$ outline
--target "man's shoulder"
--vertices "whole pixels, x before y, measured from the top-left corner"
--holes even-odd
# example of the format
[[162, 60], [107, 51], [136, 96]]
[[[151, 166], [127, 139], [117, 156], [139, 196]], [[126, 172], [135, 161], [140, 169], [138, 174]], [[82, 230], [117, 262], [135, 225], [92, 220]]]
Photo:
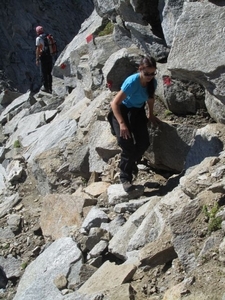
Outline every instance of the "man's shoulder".
[[42, 34], [37, 37], [36, 38], [36, 44], [37, 46], [41, 44], [44, 44], [44, 35]]
[[36, 37], [36, 41], [42, 41], [43, 39], [41, 35], [40, 35]]

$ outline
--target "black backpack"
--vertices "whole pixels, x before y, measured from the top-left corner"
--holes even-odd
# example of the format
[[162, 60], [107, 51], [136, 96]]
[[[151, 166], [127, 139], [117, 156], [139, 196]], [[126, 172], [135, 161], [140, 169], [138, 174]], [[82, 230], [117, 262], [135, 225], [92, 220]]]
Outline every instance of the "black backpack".
[[43, 34], [39, 36], [43, 39], [44, 43], [44, 48], [42, 52], [42, 56], [53, 56], [57, 54], [57, 47], [56, 42], [51, 34]]

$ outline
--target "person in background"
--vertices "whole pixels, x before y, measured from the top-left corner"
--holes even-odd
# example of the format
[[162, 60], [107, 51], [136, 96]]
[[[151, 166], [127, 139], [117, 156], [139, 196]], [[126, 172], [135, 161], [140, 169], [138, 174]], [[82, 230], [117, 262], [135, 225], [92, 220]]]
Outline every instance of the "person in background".
[[42, 86], [41, 90], [48, 93], [52, 93], [52, 73], [51, 75], [53, 64], [52, 57], [48, 49], [46, 49], [44, 40], [46, 35], [44, 31], [42, 26], [37, 26], [36, 29], [36, 35], [37, 33], [36, 42], [36, 64], [37, 66], [41, 65], [41, 69], [43, 88]]
[[[112, 115], [110, 123], [117, 138], [118, 144], [122, 148], [120, 161], [119, 165], [120, 169], [120, 180], [123, 185], [124, 190], [128, 193], [134, 190], [135, 188], [132, 184], [133, 174], [137, 174], [138, 171], [137, 164], [141, 159], [144, 153], [150, 145], [148, 129], [148, 122], [152, 122], [155, 125], [161, 121], [153, 115], [154, 98], [154, 94], [157, 84], [155, 77], [156, 73], [156, 62], [154, 58], [146, 56], [142, 58], [139, 67], [139, 72], [128, 77], [121, 86], [121, 89], [114, 98], [111, 103]], [[146, 113], [145, 105], [147, 102], [147, 116]]]

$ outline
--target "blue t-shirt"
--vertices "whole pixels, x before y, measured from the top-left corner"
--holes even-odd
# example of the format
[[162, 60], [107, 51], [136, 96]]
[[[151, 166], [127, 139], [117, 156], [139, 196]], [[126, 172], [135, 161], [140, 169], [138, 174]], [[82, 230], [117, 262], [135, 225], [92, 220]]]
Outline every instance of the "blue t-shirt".
[[147, 89], [146, 87], [142, 87], [140, 80], [140, 73], [136, 73], [128, 77], [124, 82], [121, 87], [121, 89], [126, 95], [127, 96], [122, 102], [125, 106], [129, 108], [134, 107], [141, 108], [144, 104], [149, 98], [148, 94]]

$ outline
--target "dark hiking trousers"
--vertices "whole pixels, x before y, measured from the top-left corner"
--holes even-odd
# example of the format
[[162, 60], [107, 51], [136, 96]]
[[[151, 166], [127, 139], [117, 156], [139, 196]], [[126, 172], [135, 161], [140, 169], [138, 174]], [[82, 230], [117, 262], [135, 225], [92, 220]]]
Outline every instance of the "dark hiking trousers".
[[50, 56], [44, 56], [42, 57], [41, 58], [41, 63], [42, 81], [44, 86], [46, 90], [51, 91], [52, 91], [52, 73], [51, 75], [52, 69], [52, 57]]
[[123, 139], [125, 138], [120, 137], [120, 127], [116, 119], [112, 113], [112, 118], [110, 123], [112, 126], [114, 131], [117, 138], [118, 144], [122, 148], [121, 154], [121, 158], [119, 166], [120, 168], [120, 179], [122, 183], [126, 181], [132, 182], [132, 172], [134, 168], [135, 164], [141, 160], [142, 156], [149, 146], [150, 145], [149, 141], [149, 137], [147, 125], [148, 119], [147, 119], [144, 107], [140, 108], [133, 108], [129, 109], [121, 103], [120, 110], [121, 108], [121, 113], [126, 124], [130, 132], [132, 137], [128, 139]]

